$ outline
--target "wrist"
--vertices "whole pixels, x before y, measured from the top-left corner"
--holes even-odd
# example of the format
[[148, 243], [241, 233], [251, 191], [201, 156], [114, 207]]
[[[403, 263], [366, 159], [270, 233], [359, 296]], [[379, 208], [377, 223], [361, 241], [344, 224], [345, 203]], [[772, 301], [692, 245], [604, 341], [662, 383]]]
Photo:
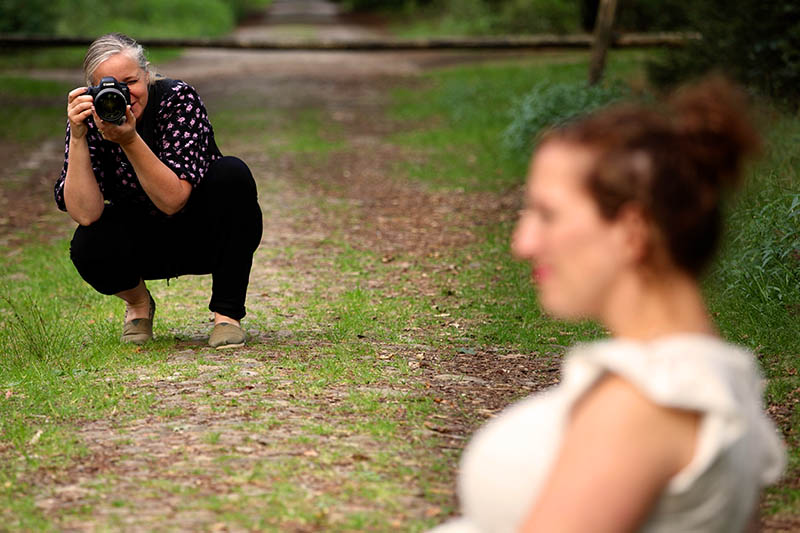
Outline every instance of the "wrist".
[[74, 141], [86, 141], [87, 131], [81, 131], [76, 128], [71, 128], [69, 138], [71, 144]]
[[118, 143], [123, 150], [127, 148], [132, 147], [140, 138], [137, 131], [133, 130], [132, 134], [123, 139]]

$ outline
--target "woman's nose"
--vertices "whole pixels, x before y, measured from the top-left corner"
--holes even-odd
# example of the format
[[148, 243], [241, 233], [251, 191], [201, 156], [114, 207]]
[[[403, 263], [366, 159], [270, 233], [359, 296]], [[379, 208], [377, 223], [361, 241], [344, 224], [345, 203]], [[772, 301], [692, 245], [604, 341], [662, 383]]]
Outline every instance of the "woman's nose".
[[538, 251], [538, 239], [536, 223], [528, 217], [522, 217], [513, 231], [511, 242], [511, 249], [513, 256], [519, 259], [532, 259]]

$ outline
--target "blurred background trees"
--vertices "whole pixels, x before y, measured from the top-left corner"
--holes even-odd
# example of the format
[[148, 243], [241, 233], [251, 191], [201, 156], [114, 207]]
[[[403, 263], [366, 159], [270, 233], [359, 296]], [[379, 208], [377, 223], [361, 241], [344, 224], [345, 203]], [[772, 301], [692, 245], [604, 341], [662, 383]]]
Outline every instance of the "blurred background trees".
[[0, 33], [9, 34], [76, 36], [94, 36], [113, 31], [128, 33], [138, 38], [187, 36], [218, 36], [230, 32], [238, 21], [246, 17], [249, 13], [269, 4], [271, 0], [138, 0], [130, 2], [108, 2], [104, 0], [3, 0], [0, 4]]
[[701, 32], [703, 39], [683, 49], [673, 51], [652, 65], [649, 70], [650, 79], [661, 85], [671, 85], [711, 70], [720, 70], [780, 104], [796, 109], [800, 101], [800, 3], [796, 0], [696, 0], [686, 3], [686, 14], [691, 28]]
[[[599, 0], [338, 0], [347, 9], [353, 11], [380, 11], [405, 18], [409, 24], [409, 31], [429, 31], [475, 35], [509, 33], [562, 33], [592, 30]], [[620, 0], [618, 28], [627, 31], [657, 31], [683, 29], [687, 24], [684, 6], [687, 0]]]
[[[649, 70], [650, 79], [657, 85], [670, 85], [715, 69], [720, 70], [777, 102], [796, 108], [800, 97], [800, 1], [794, 0], [619, 0], [615, 30], [640, 32], [686, 30], [701, 32], [703, 39], [685, 48], [658, 54]], [[0, 4], [0, 33], [75, 36], [93, 36], [112, 31], [128, 33], [139, 39], [165, 37], [220, 36], [229, 32], [250, 13], [268, 5], [272, 0], [140, 0], [129, 2], [107, 2], [103, 0], [3, 0]], [[346, 11], [380, 13], [391, 32], [401, 36], [473, 35], [588, 32], [592, 30], [599, 0], [337, 0]]]
[[[796, 109], [800, 98], [800, 0], [619, 0], [615, 28], [618, 32], [698, 31], [704, 38], [684, 48], [657, 54], [649, 70], [650, 80], [657, 86], [669, 86], [717, 69], [773, 100]], [[405, 36], [591, 32], [593, 28], [599, 0], [339, 0], [346, 9], [387, 13], [392, 23], [394, 31]]]

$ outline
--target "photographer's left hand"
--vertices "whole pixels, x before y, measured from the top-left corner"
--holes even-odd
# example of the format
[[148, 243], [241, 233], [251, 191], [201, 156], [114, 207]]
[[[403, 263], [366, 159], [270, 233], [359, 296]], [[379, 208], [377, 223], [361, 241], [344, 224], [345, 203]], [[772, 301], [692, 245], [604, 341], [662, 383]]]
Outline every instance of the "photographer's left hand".
[[94, 121], [101, 135], [104, 139], [124, 146], [129, 144], [136, 140], [137, 136], [136, 125], [136, 119], [131, 109], [129, 104], [126, 109], [126, 120], [120, 125], [113, 123], [104, 121], [100, 119], [93, 107], [92, 112]]

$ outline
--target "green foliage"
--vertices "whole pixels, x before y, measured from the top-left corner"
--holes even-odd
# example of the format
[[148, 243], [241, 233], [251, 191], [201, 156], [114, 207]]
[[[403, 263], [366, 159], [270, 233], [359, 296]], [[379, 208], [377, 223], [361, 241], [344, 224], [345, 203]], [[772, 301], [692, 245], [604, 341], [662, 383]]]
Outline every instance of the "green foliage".
[[190, 36], [208, 36], [221, 35], [230, 31], [235, 24], [232, 8], [221, 0], [171, 0], [167, 2], [160, 0], [143, 0], [125, 3], [109, 2], [98, 2], [94, 0], [72, 0], [68, 9], [63, 9], [56, 29], [57, 33], [64, 35], [97, 35], [115, 31], [128, 34], [140, 39], [148, 37], [165, 37], [177, 35]]
[[3, 0], [0, 4], [0, 33], [50, 34], [53, 32], [57, 18], [57, 3], [52, 0]]
[[[7, 69], [81, 69], [86, 50], [86, 46], [69, 46], [67, 47], [45, 47], [41, 48], [17, 47], [6, 50], [0, 57], [0, 70]], [[147, 58], [156, 66], [176, 58], [183, 52], [181, 48], [151, 48], [145, 50]]]
[[[465, 35], [559, 33], [592, 31], [599, 1], [593, 0], [436, 0], [423, 1], [403, 0], [347, 0], [342, 3], [347, 9], [389, 12], [393, 19], [403, 19], [395, 28], [399, 33], [410, 36], [467, 34]], [[624, 31], [658, 31], [679, 29], [685, 27], [687, 22], [683, 0], [622, 0], [617, 11], [617, 27]]]
[[401, 11], [412, 12], [418, 9], [420, 6], [430, 4], [430, 0], [417, 1], [413, 0], [339, 0], [345, 10], [350, 11]]
[[265, 8], [271, 4], [273, 0], [221, 0], [230, 7], [234, 16], [235, 20], [239, 21], [244, 19], [249, 15], [258, 10]]
[[11, 142], [36, 141], [46, 137], [63, 136], [66, 122], [66, 94], [72, 88], [69, 84], [62, 82], [29, 79], [20, 77], [0, 75], [0, 106], [4, 107], [5, 119], [0, 124], [0, 140]]
[[[685, 0], [621, 0], [618, 6], [615, 27], [622, 31], [667, 31], [685, 29], [688, 24], [687, 11]], [[598, 2], [594, 1], [595, 10]]]
[[380, 4], [380, 10], [392, 10], [395, 21], [400, 20], [395, 26], [395, 31], [406, 36], [440, 35], [486, 35], [508, 33], [562, 33], [578, 31], [580, 21], [578, 4], [569, 0], [434, 0], [430, 2], [373, 2], [369, 0], [356, 1], [350, 4], [357, 9], [375, 9], [374, 4]]
[[653, 63], [650, 69], [650, 76], [658, 84], [671, 85], [684, 79], [697, 76], [711, 69], [719, 69], [778, 102], [795, 108], [800, 102], [800, 4], [792, 0], [778, 0], [767, 2], [759, 0], [698, 0], [691, 3], [687, 13], [692, 27], [703, 35], [703, 40], [683, 49], [671, 51], [663, 60]]
[[603, 107], [628, 96], [630, 92], [623, 84], [619, 83], [608, 86], [589, 86], [584, 82], [569, 82], [555, 83], [544, 81], [538, 83], [526, 94], [515, 103], [510, 112], [511, 122], [504, 132], [504, 141], [511, 149], [527, 158], [530, 154], [536, 137], [547, 128], [559, 126], [575, 118]]
[[574, 1], [554, 0], [509, 0], [502, 5], [496, 30], [513, 33], [564, 33], [578, 31], [579, 15], [578, 7]]
[[236, 22], [244, 18], [256, 9], [266, 7], [272, 0], [139, 0], [135, 2], [106, 2], [102, 0], [6, 0], [0, 4], [0, 33], [92, 36], [114, 31], [126, 33], [139, 38], [190, 36], [214, 36], [224, 34], [232, 30]]
[[[509, 112], [520, 99], [544, 79], [553, 84], [579, 84], [587, 73], [586, 53], [560, 53], [539, 54], [523, 62], [463, 67], [438, 71], [429, 76], [433, 89], [420, 96], [419, 90], [399, 90], [395, 94], [397, 118], [413, 120], [436, 118], [435, 127], [395, 136], [396, 141], [424, 149], [429, 157], [425, 160], [410, 159], [403, 167], [411, 176], [440, 185], [473, 189], [501, 190], [518, 185], [523, 179], [530, 152], [512, 150], [504, 141], [509, 124]], [[607, 77], [611, 86], [641, 70], [646, 55], [638, 51], [620, 51], [609, 58]]]
[[800, 119], [783, 118], [772, 121], [766, 157], [749, 173], [745, 186], [726, 218], [727, 233], [719, 260], [708, 277], [708, 285], [716, 308], [725, 309], [725, 315], [721, 315], [725, 327], [734, 337], [746, 336], [754, 347], [760, 346], [771, 351], [800, 350], [800, 341], [797, 335], [797, 325], [800, 321], [800, 157], [797, 148], [800, 144]]

